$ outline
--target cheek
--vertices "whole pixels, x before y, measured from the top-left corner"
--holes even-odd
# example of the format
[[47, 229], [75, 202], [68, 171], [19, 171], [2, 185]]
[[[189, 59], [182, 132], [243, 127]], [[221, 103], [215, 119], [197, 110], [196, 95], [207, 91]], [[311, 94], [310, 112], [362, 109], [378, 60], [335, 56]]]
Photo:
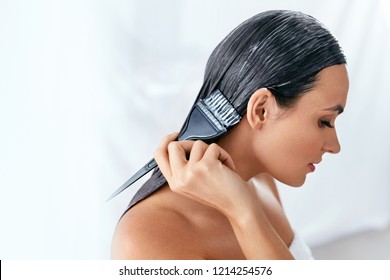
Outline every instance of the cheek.
[[287, 143], [288, 147], [286, 147], [286, 151], [289, 155], [297, 160], [301, 160], [308, 161], [314, 160], [315, 155], [317, 155], [320, 149], [321, 145], [321, 135], [314, 129], [301, 129], [303, 130], [298, 130], [294, 133], [289, 135], [290, 139], [289, 144]]
[[257, 153], [261, 159], [262, 164], [268, 173], [278, 180], [289, 185], [297, 186], [303, 184], [305, 180], [307, 172], [307, 164], [315, 160], [321, 148], [320, 135], [315, 129], [308, 129], [302, 126], [284, 126], [272, 131], [278, 131], [278, 133], [270, 133], [264, 142], [264, 145], [258, 147]]

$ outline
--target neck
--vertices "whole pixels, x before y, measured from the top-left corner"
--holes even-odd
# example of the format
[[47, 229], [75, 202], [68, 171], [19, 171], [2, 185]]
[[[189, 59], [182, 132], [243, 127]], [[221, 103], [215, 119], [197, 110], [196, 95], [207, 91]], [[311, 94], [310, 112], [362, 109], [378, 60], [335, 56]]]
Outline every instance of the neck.
[[225, 136], [216, 143], [223, 148], [232, 158], [236, 168], [236, 173], [241, 176], [241, 178], [247, 181], [264, 171], [260, 164], [258, 160], [255, 156], [253, 150], [253, 144], [251, 132], [252, 131], [245, 117], [243, 120], [236, 126]]

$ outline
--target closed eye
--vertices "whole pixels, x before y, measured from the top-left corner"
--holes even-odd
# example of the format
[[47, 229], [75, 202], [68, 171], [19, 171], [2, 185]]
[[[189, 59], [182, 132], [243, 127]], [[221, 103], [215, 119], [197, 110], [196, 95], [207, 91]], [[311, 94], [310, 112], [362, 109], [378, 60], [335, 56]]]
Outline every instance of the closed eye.
[[323, 127], [334, 128], [334, 127], [329, 121], [325, 120], [320, 120], [320, 127]]

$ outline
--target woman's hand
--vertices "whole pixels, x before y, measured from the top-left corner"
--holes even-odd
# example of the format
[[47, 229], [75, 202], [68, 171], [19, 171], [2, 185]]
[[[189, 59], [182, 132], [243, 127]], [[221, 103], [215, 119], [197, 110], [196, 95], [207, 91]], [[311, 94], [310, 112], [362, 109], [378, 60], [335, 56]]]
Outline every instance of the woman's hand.
[[197, 201], [215, 208], [223, 213], [227, 216], [237, 216], [244, 206], [248, 206], [248, 202], [254, 199], [255, 195], [247, 183], [235, 172], [235, 168], [233, 160], [226, 151], [216, 144], [209, 145], [201, 141], [174, 141], [177, 137], [177, 133], [166, 136], [161, 142], [154, 155], [154, 157], [161, 171], [167, 180], [170, 187], [173, 191], [191, 198]]
[[235, 171], [234, 162], [228, 153], [216, 144], [208, 145], [201, 141], [174, 141], [179, 134], [175, 133], [164, 138], [156, 151], [154, 157], [161, 171], [167, 180], [169, 185], [172, 190], [216, 209], [223, 213], [229, 220], [242, 250], [247, 259], [291, 259], [292, 255], [286, 246], [270, 224], [261, 207], [254, 190]]

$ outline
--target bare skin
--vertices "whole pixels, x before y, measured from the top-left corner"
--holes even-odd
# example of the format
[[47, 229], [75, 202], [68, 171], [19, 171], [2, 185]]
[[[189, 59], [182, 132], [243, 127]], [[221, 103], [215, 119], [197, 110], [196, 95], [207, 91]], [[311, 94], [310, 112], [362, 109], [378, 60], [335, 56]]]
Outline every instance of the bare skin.
[[[320, 162], [324, 153], [337, 153], [341, 150], [333, 123], [346, 103], [348, 88], [348, 79], [345, 65], [337, 65], [322, 70], [313, 91], [302, 96], [294, 108], [287, 111], [278, 107], [271, 93], [265, 89], [260, 89], [253, 94], [249, 101], [246, 116], [231, 132], [216, 144], [207, 145], [200, 141], [173, 142], [177, 134], [170, 135], [163, 139], [155, 154], [155, 159], [169, 184], [128, 211], [117, 225], [112, 242], [112, 258], [117, 259], [293, 259], [288, 249], [293, 237], [293, 232], [285, 215], [272, 177], [292, 186], [299, 186], [303, 184], [307, 174], [311, 172], [313, 165]], [[190, 160], [186, 159], [186, 154], [190, 154]]]
[[[215, 209], [173, 192], [166, 185], [149, 198], [139, 203], [126, 213], [117, 226], [113, 242], [112, 258], [117, 259], [245, 259], [228, 219], [220, 212]], [[278, 233], [282, 238], [285, 244], [289, 246], [293, 237], [293, 233], [281, 206], [279, 198], [275, 195], [278, 191], [273, 183], [269, 184], [268, 180], [273, 180], [268, 175], [264, 174], [258, 176], [256, 180], [256, 188], [261, 195], [259, 199], [267, 215]]]

